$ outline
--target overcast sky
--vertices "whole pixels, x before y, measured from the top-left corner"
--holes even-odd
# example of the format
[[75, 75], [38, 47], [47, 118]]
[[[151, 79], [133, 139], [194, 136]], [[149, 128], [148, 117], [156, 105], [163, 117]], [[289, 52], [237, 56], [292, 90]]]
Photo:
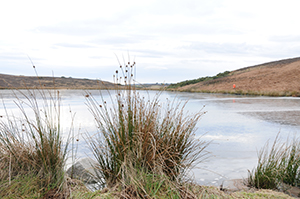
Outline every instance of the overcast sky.
[[10, 0], [0, 2], [0, 73], [18, 75], [35, 75], [28, 57], [29, 55], [41, 76], [59, 76], [100, 79], [112, 81], [112, 75], [119, 65], [115, 54], [122, 60], [122, 55], [127, 61], [129, 53], [130, 61], [136, 60], [137, 66], [137, 81], [144, 83], [153, 83], [160, 82], [171, 83], [206, 76], [216, 75], [217, 73], [271, 61], [300, 56], [300, 27], [299, 23], [300, 15], [300, 0], [156, 0], [94, 0], [84, 0], [80, 1], [72, 0], [53, 0], [49, 1], [33, 0]]

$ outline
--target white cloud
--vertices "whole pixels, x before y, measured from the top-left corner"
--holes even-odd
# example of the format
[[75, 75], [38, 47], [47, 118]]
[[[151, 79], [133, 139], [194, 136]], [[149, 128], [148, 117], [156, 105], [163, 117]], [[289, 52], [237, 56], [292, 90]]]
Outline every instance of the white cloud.
[[[296, 25], [300, 15], [297, 9], [300, 2], [295, 0], [279, 1], [261, 1], [255, 0], [249, 1], [227, 0], [198, 1], [194, 0], [181, 1], [177, 0], [158, 1], [158, 0], [147, 1], [127, 0], [97, 1], [93, 0], [81, 1], [59, 1], [55, 0], [47, 2], [34, 0], [23, 1], [19, 0], [3, 1], [0, 10], [0, 28], [0, 63], [1, 71], [12, 74], [31, 74], [31, 64], [27, 57], [27, 53], [39, 68], [39, 73], [45, 75], [52, 71], [59, 75], [96, 78], [110, 80], [114, 70], [113, 65], [118, 66], [115, 54], [121, 57], [129, 54], [137, 60], [139, 82], [175, 82], [209, 75], [213, 75], [226, 70], [230, 70], [270, 61], [299, 56], [300, 44], [299, 40], [300, 28]], [[156, 69], [160, 74], [155, 74]]]

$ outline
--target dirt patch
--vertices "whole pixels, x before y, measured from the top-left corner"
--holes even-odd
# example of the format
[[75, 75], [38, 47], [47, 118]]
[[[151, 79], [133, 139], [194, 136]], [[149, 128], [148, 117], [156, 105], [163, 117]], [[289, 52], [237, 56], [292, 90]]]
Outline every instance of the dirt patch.
[[[295, 59], [290, 59], [273, 62], [245, 68], [233, 71], [227, 76], [213, 80], [208, 81], [200, 82], [196, 84], [188, 85], [177, 89], [181, 91], [206, 92], [222, 92], [226, 93], [247, 94], [255, 94], [259, 95], [261, 94], [279, 96], [300, 96], [300, 58], [293, 58]], [[237, 88], [233, 88], [233, 84], [235, 84]]]

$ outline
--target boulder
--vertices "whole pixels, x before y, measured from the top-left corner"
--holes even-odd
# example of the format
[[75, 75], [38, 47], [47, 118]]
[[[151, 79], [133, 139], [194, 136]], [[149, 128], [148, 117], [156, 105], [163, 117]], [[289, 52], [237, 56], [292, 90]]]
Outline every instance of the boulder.
[[78, 179], [85, 183], [86, 184], [93, 184], [97, 183], [97, 180], [95, 178], [96, 175], [94, 170], [92, 166], [97, 165], [97, 162], [94, 160], [90, 158], [83, 158], [79, 160], [67, 170], [67, 174], [70, 175], [68, 176], [74, 179]]

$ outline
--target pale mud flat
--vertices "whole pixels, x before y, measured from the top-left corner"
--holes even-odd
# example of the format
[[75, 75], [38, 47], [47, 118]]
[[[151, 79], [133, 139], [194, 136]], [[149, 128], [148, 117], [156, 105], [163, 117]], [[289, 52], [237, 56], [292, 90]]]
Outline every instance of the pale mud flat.
[[242, 114], [248, 115], [252, 117], [255, 117], [259, 119], [277, 123], [285, 125], [300, 126], [300, 111], [298, 110], [294, 111], [292, 110], [286, 111], [282, 110], [284, 111], [270, 111], [252, 112], [242, 112]]

